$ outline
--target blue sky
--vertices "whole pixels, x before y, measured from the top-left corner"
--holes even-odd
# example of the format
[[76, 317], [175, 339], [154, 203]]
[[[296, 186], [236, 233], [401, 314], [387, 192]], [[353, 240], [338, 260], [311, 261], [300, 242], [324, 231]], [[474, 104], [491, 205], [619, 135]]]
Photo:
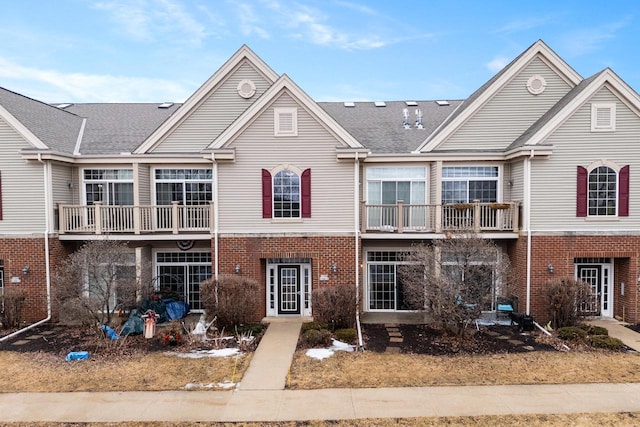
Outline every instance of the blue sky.
[[399, 1], [313, 0], [51, 0], [4, 1], [0, 20], [0, 86], [46, 102], [143, 102], [184, 101], [243, 44], [247, 44], [279, 74], [286, 73], [316, 101], [333, 101], [463, 99], [538, 39], [542, 39], [585, 78], [609, 66], [636, 90], [640, 91], [640, 2], [635, 0], [581, 1], [414, 0]]

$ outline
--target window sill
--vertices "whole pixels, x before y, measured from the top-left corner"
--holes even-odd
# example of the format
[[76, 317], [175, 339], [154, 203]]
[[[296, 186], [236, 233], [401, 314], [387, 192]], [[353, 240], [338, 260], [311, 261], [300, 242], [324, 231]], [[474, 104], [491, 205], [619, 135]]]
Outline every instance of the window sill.
[[616, 222], [620, 220], [620, 216], [589, 216], [584, 218], [585, 222]]
[[302, 223], [305, 221], [301, 218], [271, 218], [271, 223], [277, 224], [281, 224], [286, 223], [286, 224], [297, 223]]

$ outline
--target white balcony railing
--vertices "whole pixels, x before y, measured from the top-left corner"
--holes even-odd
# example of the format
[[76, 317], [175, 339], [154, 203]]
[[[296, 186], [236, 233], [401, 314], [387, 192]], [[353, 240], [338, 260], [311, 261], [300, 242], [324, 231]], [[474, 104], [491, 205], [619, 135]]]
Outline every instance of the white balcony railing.
[[362, 232], [376, 231], [402, 233], [407, 231], [416, 232], [439, 232], [459, 230], [471, 230], [476, 232], [489, 231], [517, 231], [519, 226], [518, 222], [519, 206], [517, 202], [505, 203], [482, 203], [478, 202], [440, 205], [436, 204], [427, 204], [421, 205], [407, 204], [399, 200], [397, 204], [363, 205], [362, 220]]
[[208, 232], [213, 229], [213, 201], [206, 205], [181, 205], [177, 202], [167, 205], [131, 206], [109, 206], [98, 202], [93, 205], [59, 205], [59, 234], [99, 234], [122, 233], [140, 234], [149, 233], [166, 233], [174, 234], [198, 232]]

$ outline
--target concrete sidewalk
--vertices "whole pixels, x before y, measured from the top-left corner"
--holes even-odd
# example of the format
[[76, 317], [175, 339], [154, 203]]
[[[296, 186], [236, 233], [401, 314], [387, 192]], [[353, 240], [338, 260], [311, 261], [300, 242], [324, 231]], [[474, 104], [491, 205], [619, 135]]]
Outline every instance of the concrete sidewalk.
[[617, 412], [640, 412], [640, 383], [628, 384], [523, 385], [507, 386], [431, 387], [401, 388], [239, 391], [230, 392], [198, 391], [76, 393], [50, 393], [0, 394], [0, 412], [3, 422], [94, 422], [153, 421], [176, 422], [186, 421], [219, 422], [334, 420], [340, 419], [430, 417], [519, 414], [543, 414]]

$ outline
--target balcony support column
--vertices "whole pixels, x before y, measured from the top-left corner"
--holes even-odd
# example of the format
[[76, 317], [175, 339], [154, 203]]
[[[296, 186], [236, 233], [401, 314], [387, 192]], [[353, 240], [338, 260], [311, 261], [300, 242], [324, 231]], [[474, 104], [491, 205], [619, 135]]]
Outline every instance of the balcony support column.
[[177, 201], [172, 201], [172, 233], [174, 234], [178, 234], [179, 232], [179, 202]]
[[94, 205], [94, 224], [95, 232], [98, 236], [102, 234], [102, 222], [101, 218], [102, 214], [102, 202], [95, 202]]

